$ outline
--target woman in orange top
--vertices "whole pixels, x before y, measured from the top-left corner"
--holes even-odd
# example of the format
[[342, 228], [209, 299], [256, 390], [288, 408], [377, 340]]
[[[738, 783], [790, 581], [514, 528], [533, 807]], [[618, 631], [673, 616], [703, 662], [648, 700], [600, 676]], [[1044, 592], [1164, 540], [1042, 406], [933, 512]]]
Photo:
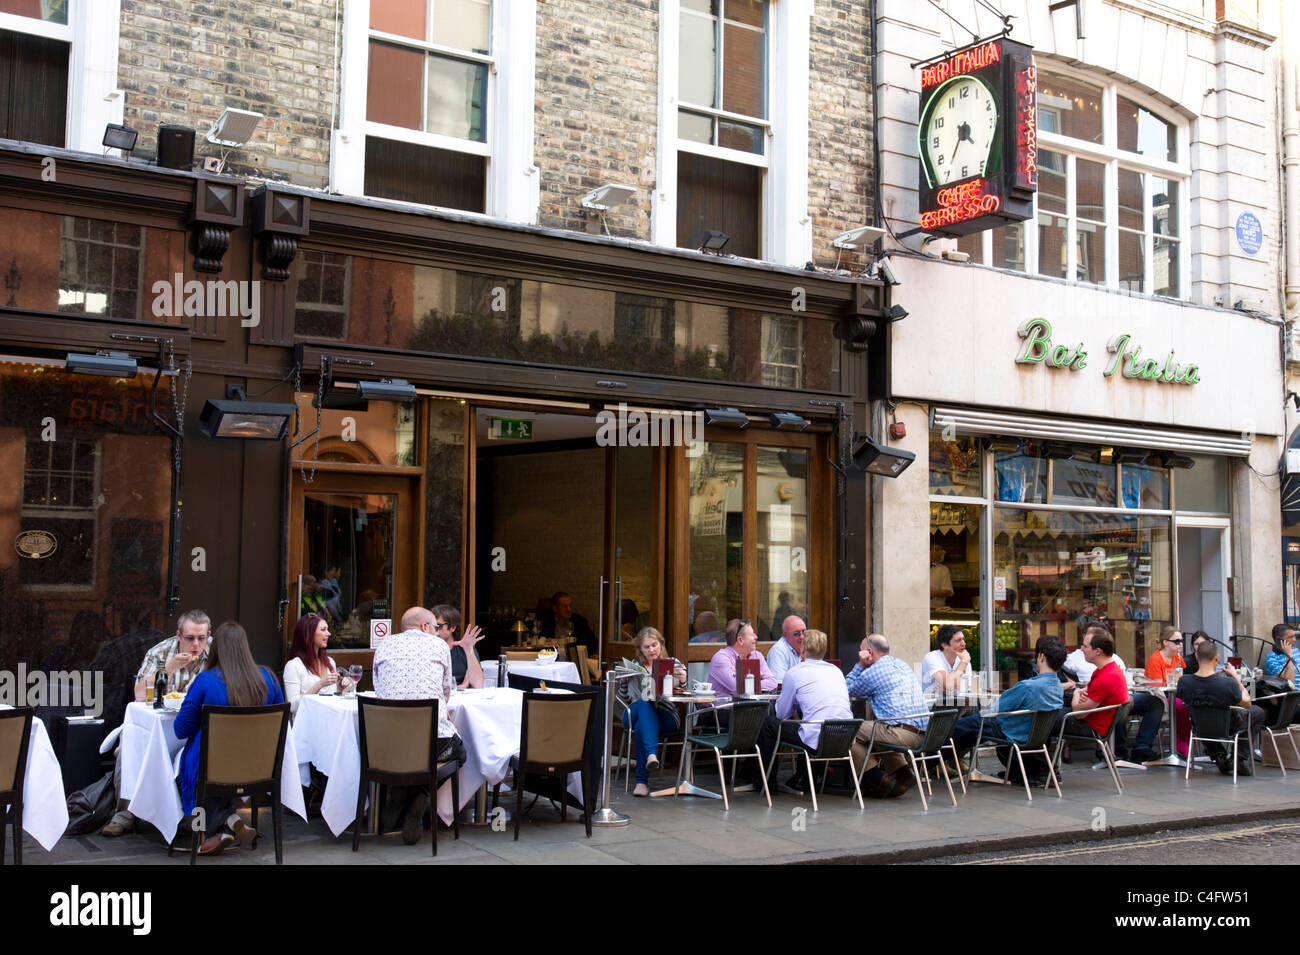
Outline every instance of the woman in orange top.
[[[1185, 661], [1181, 654], [1184, 644], [1184, 638], [1179, 630], [1171, 626], [1162, 629], [1160, 648], [1151, 655], [1146, 664], [1145, 675], [1157, 684], [1167, 686], [1176, 682], [1173, 671], [1180, 668], [1185, 668]], [[1175, 710], [1177, 721], [1177, 734], [1179, 755], [1186, 756], [1187, 742], [1190, 732], [1190, 722], [1188, 712], [1181, 700], [1175, 699]]]
[[1160, 648], [1151, 655], [1146, 664], [1145, 674], [1147, 678], [1161, 685], [1169, 685], [1172, 681], [1170, 675], [1174, 669], [1186, 667], [1181, 653], [1183, 648], [1184, 640], [1181, 632], [1172, 626], [1166, 626], [1162, 631]]

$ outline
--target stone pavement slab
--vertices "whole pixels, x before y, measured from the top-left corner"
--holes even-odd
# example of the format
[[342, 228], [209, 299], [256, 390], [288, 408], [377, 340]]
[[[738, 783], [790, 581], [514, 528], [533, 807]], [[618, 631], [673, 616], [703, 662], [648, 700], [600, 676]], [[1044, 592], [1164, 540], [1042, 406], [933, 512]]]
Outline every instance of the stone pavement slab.
[[[460, 841], [441, 831], [438, 858], [432, 858], [427, 833], [416, 846], [404, 846], [399, 836], [363, 837], [359, 853], [352, 853], [350, 834], [334, 838], [319, 818], [309, 823], [285, 813], [284, 863], [328, 865], [527, 864], [763, 864], [845, 861], [905, 861], [988, 848], [1030, 845], [1295, 814], [1300, 808], [1300, 772], [1283, 779], [1277, 769], [1261, 769], [1258, 776], [1233, 782], [1212, 768], [1184, 781], [1182, 772], [1167, 768], [1122, 772], [1125, 792], [1118, 794], [1107, 771], [1073, 763], [1064, 767], [1063, 798], [1036, 789], [1031, 803], [1021, 787], [973, 784], [954, 809], [944, 790], [924, 812], [916, 792], [884, 801], [868, 800], [863, 811], [850, 796], [828, 793], [819, 798], [821, 810], [813, 813], [809, 799], [774, 793], [770, 810], [760, 794], [736, 794], [727, 812], [717, 800], [691, 798], [635, 799], [617, 789], [610, 805], [632, 818], [627, 828], [596, 828], [588, 841], [576, 812], [561, 826], [557, 812], [543, 799], [525, 819], [517, 843], [510, 824], [502, 831], [462, 825]], [[63, 840], [47, 854], [28, 837], [24, 844], [24, 863], [41, 865], [187, 865], [187, 852], [168, 859], [161, 837], [152, 832], [110, 839], [96, 835]], [[266, 813], [262, 815], [264, 837], [257, 851], [230, 850], [218, 858], [199, 860], [206, 867], [274, 864]], [[702, 785], [716, 787], [716, 780], [701, 777]]]

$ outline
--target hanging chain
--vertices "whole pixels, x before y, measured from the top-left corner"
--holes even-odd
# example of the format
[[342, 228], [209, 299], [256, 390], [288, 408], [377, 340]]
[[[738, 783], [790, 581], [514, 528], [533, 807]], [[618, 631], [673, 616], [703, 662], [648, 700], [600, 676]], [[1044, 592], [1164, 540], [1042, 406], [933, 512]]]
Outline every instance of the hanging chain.
[[[317, 416], [313, 455], [310, 476], [300, 459], [300, 472], [304, 485], [313, 483], [319, 456], [320, 434], [323, 406], [323, 398], [327, 373], [327, 358], [322, 355], [316, 400]], [[298, 375], [295, 373], [295, 387], [298, 383]]]
[[[183, 413], [187, 404], [188, 390], [192, 374], [192, 361], [188, 356], [185, 365], [185, 374], [179, 393], [176, 381], [173, 381], [171, 391], [172, 404], [178, 431], [183, 431], [184, 424]], [[168, 338], [164, 344], [166, 371], [179, 377], [179, 370], [176, 366], [173, 342]], [[182, 442], [173, 441], [174, 469], [179, 473], [181, 468]]]

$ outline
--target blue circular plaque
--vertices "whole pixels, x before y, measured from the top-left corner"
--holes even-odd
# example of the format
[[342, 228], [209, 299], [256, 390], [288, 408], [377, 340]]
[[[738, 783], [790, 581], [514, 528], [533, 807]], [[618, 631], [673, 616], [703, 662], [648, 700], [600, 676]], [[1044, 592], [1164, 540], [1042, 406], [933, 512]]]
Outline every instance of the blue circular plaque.
[[1253, 255], [1259, 252], [1262, 246], [1262, 225], [1257, 217], [1253, 213], [1243, 212], [1237, 217], [1235, 229], [1238, 245], [1246, 254]]

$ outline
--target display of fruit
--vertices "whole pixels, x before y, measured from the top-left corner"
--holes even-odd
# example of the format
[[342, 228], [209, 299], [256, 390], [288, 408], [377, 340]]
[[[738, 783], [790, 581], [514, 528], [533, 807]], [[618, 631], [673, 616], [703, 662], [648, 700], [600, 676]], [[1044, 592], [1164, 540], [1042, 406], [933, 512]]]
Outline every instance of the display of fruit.
[[1001, 650], [1016, 649], [1020, 643], [1020, 623], [1016, 621], [1004, 621], [997, 624], [995, 633], [996, 649]]

